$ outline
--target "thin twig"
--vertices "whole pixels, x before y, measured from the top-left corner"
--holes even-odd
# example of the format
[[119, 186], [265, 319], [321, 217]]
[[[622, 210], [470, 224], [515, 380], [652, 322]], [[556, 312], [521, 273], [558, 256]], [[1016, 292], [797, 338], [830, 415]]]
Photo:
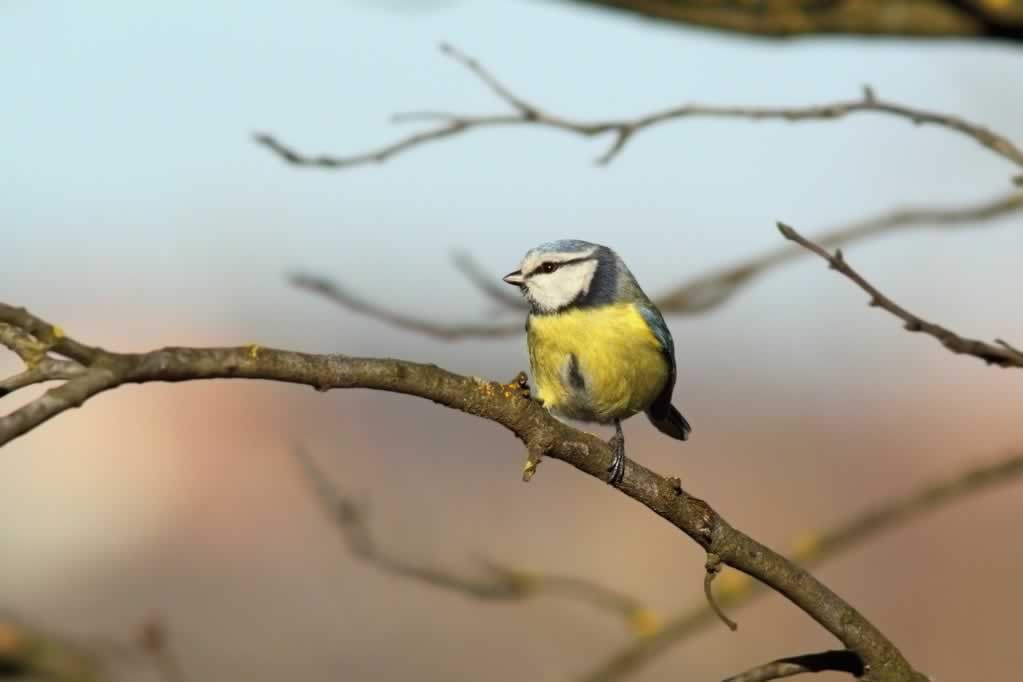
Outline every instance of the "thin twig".
[[995, 343], [1001, 346], [1012, 353], [1017, 354], [1023, 357], [1023, 351], [1012, 345], [1002, 339], [995, 339]]
[[[816, 238], [824, 246], [836, 246], [902, 230], [923, 228], [946, 229], [973, 227], [1023, 209], [1023, 192], [1016, 191], [982, 202], [961, 207], [896, 209], [858, 222], [828, 230]], [[696, 315], [716, 309], [768, 271], [805, 255], [805, 249], [795, 245], [784, 245], [757, 256], [701, 274], [655, 298], [655, 303], [665, 315]], [[296, 273], [289, 278], [293, 285], [320, 295], [342, 307], [404, 330], [447, 341], [475, 338], [491, 339], [522, 334], [522, 321], [448, 324], [398, 313], [359, 297], [341, 284], [321, 276]], [[516, 294], [495, 275], [486, 272], [466, 253], [457, 253], [454, 263], [473, 285], [503, 309], [523, 312], [526, 306], [522, 297]]]
[[482, 560], [481, 565], [490, 575], [483, 577], [467, 577], [449, 569], [397, 556], [380, 549], [373, 540], [366, 518], [365, 507], [337, 490], [310, 454], [299, 446], [294, 450], [305, 477], [319, 503], [331, 518], [352, 555], [374, 565], [385, 572], [477, 599], [503, 601], [525, 600], [541, 594], [564, 596], [577, 599], [621, 616], [629, 626], [644, 634], [652, 628], [654, 617], [638, 600], [612, 588], [579, 577], [540, 573], [515, 569], [489, 559]]
[[144, 624], [139, 636], [138, 645], [142, 652], [152, 661], [160, 676], [166, 682], [187, 682], [189, 678], [170, 644], [170, 638], [166, 626], [159, 621], [154, 619]]
[[[759, 107], [686, 104], [634, 118], [586, 122], [549, 114], [515, 94], [475, 60], [448, 45], [442, 45], [441, 52], [466, 68], [515, 111], [507, 114], [469, 115], [432, 111], [396, 115], [395, 121], [438, 121], [435, 127], [415, 133], [375, 150], [348, 156], [306, 156], [267, 133], [255, 133], [254, 140], [270, 149], [284, 160], [295, 165], [337, 169], [347, 168], [384, 161], [397, 154], [423, 144], [454, 136], [475, 129], [514, 125], [529, 125], [556, 129], [586, 137], [612, 135], [612, 143], [596, 161], [599, 165], [612, 161], [636, 133], [659, 124], [684, 118], [704, 117], [794, 121], [838, 119], [859, 112], [881, 113], [905, 119], [917, 125], [928, 124], [940, 126], [963, 134], [1023, 169], [1023, 151], [1006, 138], [980, 125], [959, 117], [917, 109], [878, 98], [870, 88], [864, 88], [860, 98], [823, 105], [799, 107]], [[1021, 174], [1016, 182], [1023, 182]]]
[[[816, 240], [824, 246], [833, 247], [911, 229], [953, 229], [974, 228], [998, 218], [1023, 210], [1023, 192], [1015, 191], [980, 202], [963, 206], [898, 208], [852, 223], [828, 229], [817, 236]], [[665, 314], [698, 314], [720, 306], [762, 274], [805, 255], [805, 249], [790, 245], [783, 245], [756, 257], [701, 275], [657, 297], [656, 302]]]
[[[116, 353], [86, 346], [65, 337], [57, 346], [71, 352], [88, 347], [92, 357], [87, 375], [70, 380], [0, 419], [0, 446], [34, 429], [52, 417], [79, 406], [96, 395], [125, 384], [220, 379], [258, 379], [307, 385], [320, 390], [347, 388], [373, 389], [418, 397], [498, 424], [510, 431], [527, 446], [543, 452], [546, 459], [558, 459], [599, 480], [607, 481], [614, 454], [606, 441], [561, 422], [533, 400], [525, 399], [517, 382], [507, 384], [451, 373], [438, 367], [399, 360], [301, 353], [257, 346], [221, 348], [170, 347], [137, 354]], [[858, 655], [876, 676], [867, 682], [919, 682], [923, 680], [892, 642], [862, 615], [803, 568], [731, 526], [707, 502], [679, 490], [669, 479], [627, 458], [623, 476], [615, 489], [655, 512], [724, 563], [768, 585], [796, 605]], [[21, 309], [0, 303], [0, 323], [52, 335], [53, 326]]]
[[[922, 486], [854, 516], [829, 530], [801, 534], [798, 542], [794, 542], [793, 559], [804, 565], [812, 566], [896, 527], [922, 517], [937, 509], [983, 492], [997, 485], [1005, 485], [1023, 478], [1023, 453], [1014, 453], [984, 464], [971, 467], [947, 478]], [[630, 643], [578, 679], [582, 682], [609, 682], [622, 679], [638, 671], [654, 659], [690, 637], [718, 623], [718, 617], [706, 604], [683, 611], [665, 622], [663, 627], [651, 636]], [[746, 579], [730, 581], [728, 589], [719, 589], [716, 596], [719, 604], [736, 608], [767, 592], [762, 584]]]
[[855, 653], [847, 650], [833, 650], [829, 651], [784, 658], [759, 666], [738, 675], [728, 678], [723, 682], [766, 682], [805, 673], [814, 673], [830, 671], [848, 673], [858, 678], [864, 674], [864, 665]]
[[[488, 297], [501, 309], [520, 311], [525, 310], [527, 306], [523, 297], [518, 293], [511, 290], [509, 286], [500, 281], [494, 274], [485, 270], [473, 259], [471, 253], [460, 251], [453, 254], [453, 263], [463, 276], [479, 290]], [[1023, 206], [1023, 194], [1021, 194], [1020, 206]]]
[[461, 64], [492, 89], [496, 96], [505, 101], [530, 120], [543, 116], [539, 109], [514, 94], [506, 87], [492, 74], [475, 59], [461, 52], [450, 44], [442, 43], [439, 47], [441, 53]]
[[447, 325], [394, 312], [376, 304], [361, 299], [339, 284], [324, 277], [314, 275], [295, 273], [288, 278], [295, 287], [316, 293], [345, 308], [368, 316], [404, 330], [447, 341], [468, 338], [493, 338], [509, 336], [523, 332], [523, 324], [521, 320], [513, 323], [493, 324], [487, 323], [474, 323]]
[[1023, 354], [1003, 341], [992, 343], [963, 337], [937, 324], [926, 321], [910, 312], [893, 301], [878, 290], [848, 264], [840, 249], [832, 254], [819, 245], [805, 238], [790, 226], [779, 222], [778, 227], [784, 237], [815, 253], [828, 262], [830, 267], [850, 279], [868, 294], [871, 306], [883, 309], [902, 320], [907, 331], [924, 333], [933, 336], [941, 342], [943, 346], [954, 353], [972, 355], [988, 363], [1003, 367], [1023, 367]]

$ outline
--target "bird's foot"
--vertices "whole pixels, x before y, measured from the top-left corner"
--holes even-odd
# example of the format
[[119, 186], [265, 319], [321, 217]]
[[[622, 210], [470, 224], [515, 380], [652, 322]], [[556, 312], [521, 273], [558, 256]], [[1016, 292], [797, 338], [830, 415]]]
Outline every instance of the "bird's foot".
[[624, 436], [620, 424], [616, 424], [616, 434], [609, 440], [608, 444], [613, 453], [613, 458], [610, 466], [607, 470], [609, 474], [608, 483], [616, 488], [623, 480], [625, 465], [625, 459]]
[[531, 392], [531, 388], [528, 382], [528, 377], [525, 372], [520, 371], [513, 380], [511, 384], [522, 398], [532, 400], [543, 406], [543, 401], [537, 397], [534, 397]]

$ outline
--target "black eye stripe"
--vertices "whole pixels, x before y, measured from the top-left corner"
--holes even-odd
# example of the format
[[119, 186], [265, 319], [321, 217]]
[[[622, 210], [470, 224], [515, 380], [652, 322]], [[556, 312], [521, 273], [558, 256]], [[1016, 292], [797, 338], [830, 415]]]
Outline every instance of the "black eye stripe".
[[536, 274], [548, 274], [553, 272], [563, 266], [585, 262], [596, 259], [592, 256], [588, 256], [557, 262], [551, 261], [542, 263], [528, 273], [524, 275], [524, 278], [529, 278]]

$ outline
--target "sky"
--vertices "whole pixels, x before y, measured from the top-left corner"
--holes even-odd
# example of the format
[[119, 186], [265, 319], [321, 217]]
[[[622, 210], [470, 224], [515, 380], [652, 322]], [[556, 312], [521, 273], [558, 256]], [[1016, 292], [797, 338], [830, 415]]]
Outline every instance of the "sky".
[[[251, 141], [252, 132], [267, 131], [308, 152], [357, 152], [389, 141], [403, 131], [387, 123], [394, 112], [427, 108], [474, 112], [501, 111], [505, 106], [435, 48], [444, 40], [477, 57], [520, 93], [552, 110], [584, 118], [636, 114], [682, 101], [769, 105], [818, 103], [855, 97], [864, 82], [899, 102], [969, 115], [1010, 134], [1023, 118], [1022, 103], [1003, 94], [1016, 66], [1004, 47], [882, 42], [866, 48], [847, 39], [779, 47], [773, 43], [743, 42], [538, 0], [531, 2], [433, 3], [428, 10], [365, 2], [313, 2], [296, 11], [271, 3], [176, 3], [174, 9], [110, 3], [6, 3], [3, 39], [8, 58], [0, 68], [11, 97], [1, 113], [10, 165], [4, 172], [4, 222], [10, 249], [23, 256], [6, 276], [22, 283], [36, 270], [38, 254], [67, 275], [50, 290], [73, 280], [89, 302], [142, 294], [157, 307], [214, 287], [246, 300], [259, 270], [268, 289], [283, 270], [299, 267], [346, 275], [369, 293], [399, 294], [414, 308], [429, 304], [450, 316], [475, 303], [445, 259], [452, 249], [471, 251], [496, 271], [506, 272], [532, 244], [574, 234], [615, 245], [630, 261], [647, 261], [677, 243], [677, 272], [663, 266], [644, 277], [653, 286], [778, 241], [772, 223], [779, 218], [808, 229], [914, 201], [977, 199], [1003, 187], [1010, 168], [967, 139], [874, 116], [796, 126], [693, 119], [639, 135], [613, 167], [597, 168], [590, 163], [606, 144], [549, 131], [489, 130], [421, 149], [385, 165], [337, 174], [290, 169]], [[382, 255], [398, 250], [418, 255], [402, 259], [400, 271], [379, 267]], [[194, 311], [204, 317], [224, 312], [214, 300]], [[391, 287], [429, 275], [432, 287]]]
[[[778, 219], [809, 234], [899, 206], [961, 205], [1007, 193], [1012, 167], [968, 138], [870, 113], [835, 122], [759, 123], [691, 118], [636, 134], [619, 158], [606, 168], [593, 163], [609, 143], [526, 127], [479, 131], [407, 152], [381, 165], [332, 172], [288, 166], [251, 139], [267, 131], [306, 153], [346, 154], [376, 148], [413, 129], [390, 124], [393, 112], [432, 109], [494, 114], [507, 108], [437, 47], [447, 41], [489, 67], [506, 85], [541, 108], [585, 120], [634, 115], [681, 103], [806, 106], [858, 97], [862, 85], [906, 105], [964, 116], [1023, 140], [1020, 51], [1000, 45], [837, 38], [780, 44], [670, 27], [550, 0], [121, 3], [0, 3], [2, 300], [26, 306], [85, 341], [122, 351], [162, 346], [255, 343], [319, 352], [383, 355], [439, 363], [450, 370], [506, 379], [526, 365], [522, 339], [450, 344], [418, 338], [332, 306], [288, 285], [285, 275], [297, 269], [335, 277], [354, 291], [407, 313], [472, 322], [493, 313], [450, 262], [453, 251], [469, 252], [497, 278], [535, 244], [569, 236], [607, 244], [619, 251], [649, 293], [779, 244]], [[401, 674], [404, 664], [436, 680], [461, 669], [458, 651], [441, 645], [467, 636], [478, 648], [478, 666], [503, 637], [520, 638], [545, 610], [506, 620], [487, 611], [499, 634], [472, 633], [477, 605], [461, 604], [431, 640], [423, 632], [448, 603], [430, 592], [396, 595], [394, 584], [346, 558], [296, 482], [287, 449], [298, 440], [328, 458], [335, 447], [351, 454], [337, 471], [382, 502], [381, 522], [410, 550], [451, 558], [480, 548], [530, 563], [593, 573], [655, 598], [683, 560], [698, 576], [702, 562], [688, 546], [653, 550], [650, 574], [606, 541], [607, 523], [626, 535], [645, 521], [640, 512], [552, 467], [547, 484], [525, 496], [514, 442], [480, 461], [494, 433], [457, 415], [438, 416], [435, 407], [357, 392], [327, 396], [238, 384], [122, 388], [6, 447], [0, 540], [12, 549], [0, 594], [23, 612], [81, 629], [92, 623], [118, 633], [151, 611], [167, 613], [198, 671], [264, 674], [259, 652], [277, 640], [270, 623], [247, 637], [258, 594], [309, 639], [290, 643], [266, 670], [296, 670], [316, 679]], [[1023, 391], [1011, 373], [951, 354], [866, 306], [862, 293], [809, 257], [768, 274], [726, 306], [703, 317], [669, 318], [679, 352], [679, 405], [695, 425], [686, 478], [770, 541], [785, 542], [795, 529], [834, 521], [867, 503], [1019, 444], [1017, 406]], [[863, 274], [919, 314], [976, 337], [1023, 340], [1023, 320], [1011, 312], [1023, 241], [1019, 216], [960, 231], [912, 231], [855, 245], [846, 253]], [[832, 572], [939, 669], [956, 671], [952, 642], [961, 632], [917, 611], [907, 617], [892, 596], [925, 592], [909, 569], [889, 591], [864, 577], [878, 553]], [[578, 641], [547, 642], [520, 674], [543, 672], [559, 678], [578, 667], [592, 636], [612, 647], [621, 633], [586, 622]], [[417, 614], [373, 621], [363, 636], [399, 646], [406, 661], [358, 639], [357, 617], [373, 614], [381, 598]], [[668, 470], [679, 458], [644, 425], [627, 423], [650, 463]], [[885, 551], [939, 552], [943, 528], [895, 537]], [[671, 659], [705, 675], [723, 673], [728, 648], [715, 639], [704, 657]], [[330, 614], [314, 616], [335, 561], [345, 577]], [[1014, 495], [986, 501], [986, 514], [1019, 514]], [[994, 653], [1000, 631], [965, 618]], [[786, 639], [743, 644], [748, 655], [768, 655]], [[953, 585], [952, 569], [922, 580], [933, 591]], [[937, 557], [949, 566], [969, 548], [954, 544]], [[1023, 556], [1003, 553], [1005, 576], [1023, 566]], [[635, 543], [669, 536], [662, 527], [635, 533]], [[808, 635], [790, 612], [783, 634]], [[569, 506], [551, 505], [551, 494], [567, 485]], [[966, 611], [975, 595], [962, 591], [952, 600]], [[571, 632], [579, 613], [555, 616]]]

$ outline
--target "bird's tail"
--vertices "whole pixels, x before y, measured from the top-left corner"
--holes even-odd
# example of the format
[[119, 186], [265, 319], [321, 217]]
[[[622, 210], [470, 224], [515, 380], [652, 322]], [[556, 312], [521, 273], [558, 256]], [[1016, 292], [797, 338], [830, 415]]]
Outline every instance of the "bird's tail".
[[683, 415], [672, 405], [669, 404], [667, 410], [662, 414], [656, 416], [652, 413], [648, 414], [651, 422], [659, 431], [673, 438], [684, 441], [687, 440], [692, 429], [690, 425]]

